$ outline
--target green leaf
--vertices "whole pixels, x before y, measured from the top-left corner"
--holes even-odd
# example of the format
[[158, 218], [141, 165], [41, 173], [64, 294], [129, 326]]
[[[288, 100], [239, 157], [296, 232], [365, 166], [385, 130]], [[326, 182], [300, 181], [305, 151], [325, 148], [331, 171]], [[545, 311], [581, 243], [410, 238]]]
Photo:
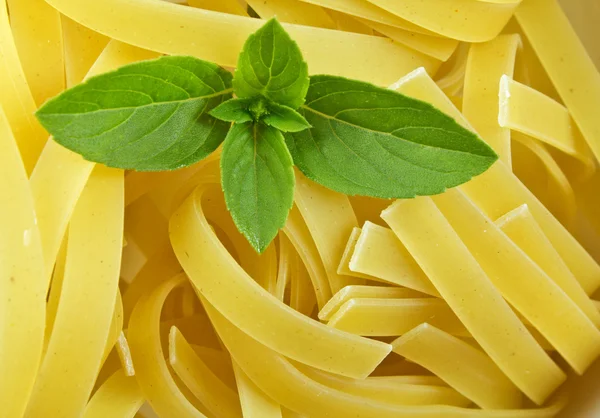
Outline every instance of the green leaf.
[[282, 134], [277, 130], [264, 124], [247, 123], [233, 125], [224, 142], [221, 160], [221, 169], [222, 185], [227, 206], [237, 227], [246, 237], [250, 243], [257, 251], [262, 253], [284, 225], [293, 203], [294, 186], [295, 182], [292, 159], [286, 147]]
[[170, 56], [125, 66], [115, 71], [98, 76], [64, 92], [43, 105], [36, 114], [41, 123], [53, 136], [58, 143], [90, 160], [114, 167], [144, 171], [170, 170], [188, 166], [206, 157], [218, 147], [227, 133], [230, 124], [211, 117], [207, 112], [232, 97], [231, 74], [217, 65], [191, 57]]
[[247, 98], [261, 95], [280, 104], [296, 109], [303, 103], [309, 84], [308, 69], [298, 46], [290, 37], [276, 19], [271, 19], [255, 33], [248, 38], [240, 55], [234, 77], [233, 84], [236, 95], [241, 98]]
[[366, 83], [332, 76], [323, 75], [312, 77], [305, 104], [299, 111], [313, 127], [309, 130], [286, 134], [286, 141], [295, 163], [307, 177], [331, 189], [350, 195], [361, 195], [385, 198], [409, 198], [419, 195], [431, 195], [441, 193], [447, 188], [459, 185], [484, 172], [498, 159], [496, 153], [475, 134], [459, 125], [456, 121], [427, 103]]
[[284, 132], [297, 132], [311, 127], [305, 118], [292, 108], [278, 104], [262, 97], [254, 97], [245, 99], [231, 99], [219, 105], [210, 112], [210, 115], [220, 120], [237, 123], [243, 123], [251, 121], [257, 122], [261, 121], [268, 125], [278, 129]]
[[268, 113], [263, 118], [264, 123], [277, 129], [283, 132], [298, 132], [310, 128], [311, 126], [301, 114], [289, 107], [272, 102], [267, 105]]
[[253, 121], [253, 117], [249, 110], [249, 107], [252, 102], [252, 99], [230, 99], [216, 107], [209, 112], [211, 116], [224, 121], [237, 123], [241, 123]]

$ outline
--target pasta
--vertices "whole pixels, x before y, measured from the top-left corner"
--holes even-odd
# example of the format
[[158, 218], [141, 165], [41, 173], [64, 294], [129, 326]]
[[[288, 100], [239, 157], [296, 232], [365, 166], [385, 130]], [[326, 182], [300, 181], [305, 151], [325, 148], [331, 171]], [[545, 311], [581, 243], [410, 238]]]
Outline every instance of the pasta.
[[470, 336], [469, 334], [444, 301], [433, 298], [399, 298], [395, 299], [377, 298], [352, 298], [346, 302], [329, 318], [328, 326], [358, 335], [369, 336], [394, 336], [403, 335], [420, 324], [428, 321], [454, 335]]
[[[600, 125], [592, 110], [597, 107], [600, 96], [600, 76], [556, 0], [547, 2], [536, 0], [525, 3], [523, 7], [519, 8], [515, 16], [532, 45], [555, 87], [597, 158], [600, 152], [599, 145]], [[565, 61], [570, 64], [564, 66]]]
[[513, 150], [513, 171], [528, 189], [534, 192], [542, 204], [564, 225], [568, 228], [572, 228], [578, 211], [574, 189], [565, 172], [559, 164], [547, 146], [519, 132], [512, 132], [511, 136], [514, 140], [512, 144]]
[[27, 404], [29, 393], [34, 383], [44, 342], [46, 284], [40, 235], [37, 225], [34, 205], [25, 170], [5, 115], [0, 107], [0, 173], [2, 180], [2, 191], [6, 200], [0, 207], [0, 214], [2, 233], [0, 237], [0, 271], [2, 275], [0, 301], [2, 308], [1, 322], [2, 336], [0, 340], [0, 384], [3, 389], [0, 393], [0, 401], [5, 407], [5, 413], [14, 416], [22, 415]]
[[503, 75], [500, 79], [500, 85], [498, 122], [500, 126], [516, 130], [548, 144], [579, 160], [584, 166], [584, 172], [588, 175], [595, 170], [595, 163], [587, 145], [576, 128], [567, 109], [558, 103], [534, 90]]
[[517, 408], [521, 406], [521, 394], [498, 368], [483, 352], [463, 341], [446, 333], [427, 323], [423, 323], [393, 342], [394, 352], [425, 367], [447, 382], [451, 386], [485, 409], [504, 409]]
[[46, 134], [33, 115], [36, 107], [31, 91], [28, 86], [26, 77], [22, 69], [10, 24], [6, 2], [0, 2], [0, 85], [2, 93], [0, 97], [0, 103], [13, 131], [27, 174], [31, 172], [47, 138]]
[[385, 298], [389, 299], [402, 298], [417, 298], [425, 296], [419, 292], [408, 289], [392, 287], [376, 286], [369, 286], [351, 285], [345, 287], [335, 294], [319, 312], [318, 317], [324, 321], [329, 321], [334, 314], [347, 302], [356, 298]]
[[555, 250], [543, 233], [526, 205], [522, 205], [495, 221], [498, 227], [535, 262], [545, 271], [548, 275], [579, 307], [596, 326], [600, 323], [600, 317], [591, 300], [587, 296], [568, 268], [557, 254]]
[[[223, 247], [213, 247], [211, 256], [198, 245], [199, 241], [194, 235], [200, 233], [199, 227], [208, 228], [207, 233], [215, 239], [207, 224], [202, 211], [202, 187], [195, 192], [173, 216], [170, 228], [171, 237], [175, 251], [186, 272], [192, 280], [198, 280], [195, 285], [203, 290], [203, 296], [208, 298], [232, 319], [258, 339], [299, 361], [347, 376], [359, 377], [368, 375], [391, 349], [389, 345], [341, 333], [333, 333], [322, 325], [309, 320], [284, 305], [280, 305], [276, 299], [261, 288], [245, 274]], [[245, 314], [245, 308], [236, 304], [235, 292], [239, 293], [238, 299], [244, 300], [247, 305], [264, 311], [263, 317], [271, 322], [268, 328], [261, 326]], [[212, 276], [203, 273], [203, 254], [213, 260], [222, 259], [218, 264], [219, 274]], [[314, 345], [318, 341], [323, 349], [310, 351], [301, 349], [301, 340], [295, 339], [291, 340], [285, 337], [285, 331], [292, 331], [305, 340], [305, 345]], [[303, 329], [303, 333], [297, 333], [295, 327]], [[343, 357], [333, 353], [347, 352]], [[211, 248], [209, 243], [205, 241], [207, 250]], [[273, 332], [274, 328], [280, 329], [277, 333]], [[191, 226], [185, 222], [195, 222]]]
[[[564, 380], [566, 376], [535, 341], [511, 309], [449, 223], [430, 198], [420, 198], [410, 201], [399, 201], [384, 212], [382, 216], [427, 274], [453, 311], [481, 346], [496, 363], [501, 370], [527, 395], [537, 403], [541, 404]], [[436, 227], [426, 232], [417, 226], [425, 222]]]
[[141, 406], [144, 400], [143, 395], [134, 377], [129, 377], [124, 374], [122, 370], [119, 370], [110, 377], [94, 395], [90, 400], [85, 409], [83, 416], [85, 418], [98, 418], [110, 416], [129, 417], [133, 417]]
[[358, 239], [349, 264], [350, 270], [373, 276], [385, 282], [392, 283], [435, 296], [439, 296], [439, 291], [435, 288], [411, 255], [390, 230], [369, 222], [366, 222]]
[[[171, 54], [193, 55], [226, 66], [235, 66], [236, 58], [246, 37], [260, 26], [254, 19], [196, 9], [188, 10], [161, 0], [140, 0], [125, 2], [115, 0], [83, 5], [75, 0], [51, 0], [51, 5], [78, 22], [103, 34], [130, 44]], [[390, 83], [400, 74], [417, 66], [424, 66], [435, 72], [439, 62], [418, 52], [387, 41], [378, 37], [308, 28], [301, 26], [290, 26], [290, 34], [299, 44], [314, 73], [323, 72], [371, 81], [383, 85]], [[227, 45], [215, 48], [199, 42], [191, 43], [185, 40], [206, 37], [229, 40]], [[344, 64], [344, 54], [355, 53], [359, 47], [363, 58], [350, 65]], [[156, 32], [151, 22], [161, 20], [162, 31]], [[126, 18], [131, 15], [139, 17], [134, 22]], [[377, 72], [370, 71], [372, 65], [380, 67]], [[235, 32], [235, 37], [228, 36], [229, 29]], [[328, 40], [323, 42], [323, 36]]]
[[502, 76], [513, 75], [517, 51], [520, 41], [519, 35], [511, 35], [500, 35], [493, 40], [482, 44], [473, 44], [470, 48], [465, 71], [464, 90], [462, 109], [465, 116], [477, 131], [494, 149], [504, 163], [511, 167], [510, 132], [505, 126], [498, 126], [498, 81]]
[[[599, 143], [600, 73], [556, 0], [106, 0], [94, 3], [71, 0], [6, 0], [0, 4], [0, 416], [8, 418], [346, 418], [581, 418], [599, 413], [579, 398], [597, 391], [595, 362], [600, 356], [600, 200]], [[173, 171], [145, 172], [112, 168], [92, 162], [62, 146], [43, 129], [34, 113], [49, 99], [95, 75], [164, 55], [189, 55], [218, 64], [232, 73], [246, 38], [273, 17], [278, 19], [300, 49], [311, 74], [328, 74], [369, 82], [432, 104], [485, 141], [500, 157], [486, 172], [437, 195], [393, 200], [335, 192], [304, 176], [298, 159], [290, 214], [272, 242], [259, 254], [245, 236], [221, 184], [221, 162], [228, 150], [220, 146], [206, 159]], [[321, 137], [310, 136], [319, 152]]]
[[[61, 22], [61, 18], [57, 10], [41, 0], [21, 1], [11, 1], [7, 2], [10, 10], [11, 27], [21, 63], [35, 102], [40, 105], [46, 100], [59, 93], [64, 89], [64, 53]], [[44, 67], [44, 71], [39, 71], [40, 67]]]

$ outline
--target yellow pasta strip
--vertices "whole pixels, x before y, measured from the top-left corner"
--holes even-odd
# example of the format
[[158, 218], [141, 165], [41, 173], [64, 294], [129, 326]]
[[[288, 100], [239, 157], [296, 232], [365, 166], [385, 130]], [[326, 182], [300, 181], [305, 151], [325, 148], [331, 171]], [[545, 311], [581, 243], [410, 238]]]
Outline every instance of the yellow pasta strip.
[[60, 299], [60, 295], [62, 290], [62, 286], [66, 261], [67, 251], [67, 238], [66, 236], [61, 245], [54, 270], [52, 274], [52, 280], [46, 305], [46, 327], [44, 337], [44, 353], [45, 351], [52, 332]]
[[449, 59], [457, 47], [459, 42], [457, 40], [443, 37], [426, 35], [367, 20], [361, 19], [360, 21], [371, 28], [395, 41], [403, 44], [416, 50], [433, 57], [441, 61], [445, 61]]
[[450, 59], [444, 63], [436, 75], [436, 83], [449, 97], [454, 96], [462, 92], [464, 85], [464, 80], [466, 72], [467, 62], [469, 53], [470, 45], [466, 43], [460, 43]]
[[575, 222], [578, 210], [574, 190], [565, 173], [549, 151], [547, 146], [519, 132], [512, 132], [512, 138], [513, 172], [523, 183], [556, 218], [560, 220], [563, 225], [570, 229]]
[[[193, 316], [160, 321], [160, 336], [165, 347], [168, 346], [168, 336], [171, 328], [175, 326], [185, 334], [190, 342], [196, 346], [200, 346], [217, 350], [222, 350], [222, 344], [219, 340], [205, 312], [203, 311]], [[199, 353], [204, 359], [208, 359], [203, 354]], [[214, 365], [209, 363], [211, 367]], [[210, 359], [214, 357], [207, 357]]]
[[[219, 349], [214, 349], [197, 345], [192, 346], [195, 352], [210, 369], [212, 372], [228, 386], [234, 389], [236, 388], [236, 379], [231, 358], [227, 351], [222, 351], [224, 347], [219, 347]], [[207, 317], [206, 318], [207, 323], [210, 323]]]
[[[31, 176], [30, 180], [41, 236], [47, 275], [51, 274], [62, 239], [74, 207], [95, 164], [85, 160], [79, 155], [64, 148], [53, 141], [48, 141]], [[127, 45], [112, 41], [107, 47], [91, 70], [93, 74], [101, 73], [129, 63], [155, 56], [155, 54]]]
[[285, 418], [309, 418], [305, 415], [303, 415], [295, 412], [287, 408], [283, 407], [281, 407], [282, 413], [282, 417]]
[[[177, 179], [173, 179], [174, 188], [177, 188], [176, 192], [164, 197], [170, 200], [170, 209], [167, 215], [165, 211], [165, 215], [168, 219], [176, 209], [180, 207], [185, 200], [196, 188], [199, 184], [213, 182], [211, 183], [220, 184], [220, 165], [221, 147], [204, 159], [195, 165], [199, 166], [198, 170], [180, 184]], [[169, 180], [159, 187], [160, 191], [167, 189], [170, 182]], [[156, 203], [157, 195], [151, 196]], [[176, 170], [174, 173], [181, 170]]]
[[183, 316], [185, 317], [194, 316], [196, 308], [197, 297], [194, 290], [192, 286], [184, 286], [182, 290], [181, 300], [180, 305], [181, 303], [181, 311]]
[[168, 245], [151, 256], [128, 287], [123, 296], [124, 311], [125, 323], [127, 324], [132, 311], [141, 295], [152, 289], [162, 282], [178, 273], [182, 270], [170, 245]]
[[382, 214], [383, 217], [420, 265], [457, 316], [484, 350], [507, 376], [529, 397], [538, 404], [542, 404], [546, 399], [565, 379], [565, 375], [536, 342], [512, 310], [448, 222], [430, 198], [423, 197], [412, 200], [398, 201]]
[[368, 35], [373, 35], [373, 30], [368, 26], [362, 23], [354, 17], [348, 14], [340, 12], [336, 10], [329, 9], [325, 9], [326, 13], [330, 16], [335, 25], [335, 28], [339, 30], [363, 34]]
[[234, 369], [243, 415], [244, 418], [282, 418], [282, 411], [280, 405], [263, 393], [252, 381], [237, 364], [234, 364]]
[[[365, 279], [377, 281], [378, 279], [372, 276], [358, 272], [354, 272], [350, 269], [349, 264], [352, 256], [355, 250], [356, 244], [362, 231], [361, 228], [355, 227], [350, 235], [339, 264], [336, 272], [340, 275], [352, 276]], [[348, 288], [349, 286], [344, 287]]]
[[349, 379], [319, 371], [303, 365], [296, 365], [297, 368], [307, 376], [315, 381], [332, 388], [347, 393], [396, 405], [438, 405], [469, 406], [472, 402], [453, 389], [446, 386], [431, 386], [424, 384], [414, 384], [390, 380], [384, 380], [375, 378], [357, 379]]
[[206, 204], [203, 209], [207, 220], [223, 230], [221, 236], [217, 235], [218, 239], [225, 238], [232, 244], [228, 250], [233, 251], [237, 256], [240, 265], [250, 277], [264, 289], [270, 289], [274, 290], [276, 284], [277, 266], [276, 252], [274, 245], [267, 248], [263, 254], [258, 254], [249, 244], [247, 239], [239, 232], [227, 210], [220, 184], [212, 179], [205, 178], [203, 182], [208, 184], [206, 192]]
[[400, 2], [393, 0], [368, 0], [373, 4], [410, 22], [447, 37], [469, 42], [483, 42], [491, 40], [497, 36], [512, 16], [522, 0], [514, 0], [501, 4], [468, 0], [404, 0]]
[[248, 5], [263, 19], [269, 19], [276, 16], [281, 22], [331, 29], [335, 29], [335, 24], [329, 15], [321, 7], [311, 4], [301, 2], [297, 0], [247, 0]]
[[239, 0], [188, 0], [187, 2], [190, 6], [198, 8], [233, 14], [241, 16], [247, 16], [246, 9]]
[[363, 227], [349, 265], [350, 270], [372, 276], [386, 282], [402, 286], [435, 296], [439, 296], [439, 293], [411, 255], [394, 233], [390, 230], [367, 221]]
[[2, 1], [0, 5], [0, 92], [0, 104], [3, 108], [17, 143], [27, 174], [31, 172], [48, 136], [35, 117], [36, 106], [24, 73], [15, 44], [9, 21], [6, 2]]
[[592, 154], [571, 117], [567, 108], [545, 95], [525, 85], [513, 80], [507, 75], [501, 77], [500, 86], [498, 122], [500, 126], [521, 132], [546, 143], [578, 159], [584, 165], [586, 174], [593, 173], [596, 164]]
[[144, 402], [144, 398], [135, 377], [128, 377], [120, 368], [101, 386], [88, 403], [83, 414], [83, 418], [133, 418]]
[[312, 317], [313, 311], [317, 304], [316, 294], [315, 294], [309, 274], [303, 262], [297, 257], [291, 279], [290, 296], [290, 306], [299, 312]]
[[43, 0], [7, 0], [10, 13], [10, 21], [11, 27], [21, 63], [35, 102], [40, 105], [45, 101], [61, 92], [65, 88], [64, 67], [64, 53], [60, 14], [52, 7]]
[[169, 217], [173, 209], [171, 206], [175, 194], [189, 182], [194, 180], [197, 175], [202, 175], [206, 166], [219, 158], [220, 154], [218, 151], [213, 153], [205, 159], [193, 165], [179, 170], [159, 172], [132, 172], [128, 174], [125, 180], [125, 202], [127, 207], [141, 197], [151, 192], [160, 191], [157, 195], [149, 195], [164, 216]]
[[[594, 260], [567, 230], [511, 172], [509, 168], [500, 161], [492, 166], [488, 171], [460, 187], [490, 218], [495, 219], [503, 215], [521, 204], [526, 203], [540, 226], [553, 245], [585, 290], [588, 295], [600, 287], [600, 266]], [[392, 86], [402, 93], [415, 97], [433, 104], [437, 107], [456, 119], [460, 124], [466, 127], [471, 127], [462, 115], [431, 79], [424, 70], [420, 69], [408, 75]]]
[[402, 335], [422, 323], [428, 322], [453, 335], [470, 336], [470, 335], [445, 301], [435, 298], [399, 298], [395, 299], [381, 298], [352, 298], [343, 304], [331, 317], [328, 323], [331, 327], [355, 334], [366, 336], [397, 336]]
[[192, 417], [201, 418], [205, 417], [186, 397], [179, 388], [167, 366], [161, 345], [159, 323], [162, 308], [167, 297], [173, 289], [182, 284], [185, 278], [182, 274], [162, 283], [152, 291], [144, 294], [137, 303], [129, 322], [128, 339], [134, 364], [136, 369], [136, 377], [145, 398], [156, 412], [162, 417], [183, 418]]
[[201, 185], [174, 214], [170, 222], [170, 233], [172, 245], [179, 260], [194, 286], [225, 315], [255, 339], [296, 360], [321, 369], [353, 377], [366, 377], [389, 352], [389, 345], [338, 331], [334, 332], [329, 328], [297, 312], [283, 304], [252, 280], [235, 261], [215, 236], [206, 220], [201, 201], [204, 190]]
[[518, 8], [515, 15], [519, 23], [533, 47], [559, 94], [596, 157], [600, 159], [600, 123], [598, 119], [596, 109], [600, 108], [600, 74], [556, 0], [524, 0], [522, 6]]
[[512, 409], [521, 407], [521, 393], [484, 352], [457, 338], [425, 322], [399, 338], [392, 343], [394, 352], [426, 368], [442, 379], [450, 386], [484, 409]]
[[279, 259], [276, 286], [273, 293], [280, 301], [284, 302], [285, 291], [290, 281], [292, 266], [294, 255], [292, 252], [292, 246], [287, 237], [283, 234], [279, 234]]
[[433, 386], [447, 386], [447, 384], [437, 376], [405, 375], [399, 376], [373, 376], [369, 379], [375, 380], [388, 381], [400, 383], [413, 384], [417, 385], [419, 384]]
[[359, 225], [363, 225], [367, 221], [382, 225], [384, 224], [380, 217], [381, 212], [390, 205], [392, 201], [387, 199], [382, 199], [365, 196], [348, 196], [358, 220]]
[[121, 291], [117, 290], [116, 300], [114, 306], [108, 335], [106, 339], [104, 350], [101, 363], [104, 363], [110, 352], [115, 346], [118, 342], [120, 334], [122, 333], [124, 320], [123, 313], [123, 304], [120, 292]]
[[298, 171], [296, 171], [295, 202], [314, 240], [326, 270], [332, 292], [336, 292], [347, 285], [362, 283], [361, 279], [341, 275], [337, 273], [337, 267], [345, 249], [346, 239], [357, 225], [357, 220], [347, 196], [333, 191], [309, 180]]
[[600, 332], [589, 319], [549, 276], [538, 266], [462, 193], [457, 190], [452, 190], [433, 198], [435, 202], [492, 282], [509, 302], [534, 326], [539, 330], [576, 371], [581, 374], [600, 354]]
[[497, 220], [496, 225], [538, 265], [542, 268], [555, 283], [565, 292], [596, 326], [600, 326], [600, 314], [595, 307], [592, 302], [542, 231], [526, 205], [522, 205]]
[[65, 66], [66, 86], [72, 87], [81, 82], [104, 49], [110, 39], [81, 25], [65, 16], [61, 14], [61, 23], [64, 41], [65, 57]]
[[[50, 4], [69, 17], [90, 28], [113, 38], [130, 44], [168, 54], [191, 55], [229, 67], [236, 65], [238, 55], [246, 38], [263, 24], [261, 20], [182, 6], [159, 0], [109, 0], [84, 4], [77, 0], [49, 0]], [[294, 25], [284, 25], [292, 38], [297, 41], [309, 66], [311, 73], [317, 74], [322, 73], [344, 76], [371, 82], [380, 85], [386, 85], [394, 81], [398, 76], [420, 66], [426, 67], [434, 73], [439, 61], [380, 37]], [[361, 59], [349, 61], [346, 57], [360, 55]], [[199, 39], [212, 39], [214, 42], [200, 42]], [[161, 30], [156, 30], [156, 22], [160, 22]]]
[[61, 295], [52, 334], [27, 409], [27, 417], [48, 416], [75, 417], [80, 416], [92, 390], [96, 376], [101, 364], [103, 353], [110, 330], [111, 321], [117, 295], [121, 257], [123, 226], [123, 171], [97, 165], [91, 176], [76, 206], [70, 223], [66, 263]]
[[117, 340], [116, 346], [115, 347], [123, 370], [126, 376], [135, 376], [135, 370], [131, 356], [129, 345], [124, 333], [121, 331]]
[[409, 406], [393, 405], [331, 388], [306, 376], [295, 367], [283, 356], [257, 342], [225, 319], [218, 311], [204, 303], [213, 323], [235, 361], [257, 386], [275, 401], [301, 415], [312, 416], [319, 416], [369, 418], [396, 418], [403, 416], [414, 418], [438, 418], [442, 417], [467, 418], [553, 418], [564, 406], [566, 399], [564, 395], [558, 396], [546, 408], [538, 409], [504, 411], [500, 410], [490, 411], [437, 405], [427, 406]]
[[125, 211], [126, 228], [125, 230], [131, 240], [135, 242], [145, 255], [148, 257], [168, 244], [168, 224], [167, 220], [148, 196], [144, 196], [128, 206]]
[[[149, 190], [148, 195], [162, 214], [168, 219], [177, 207], [174, 202], [175, 198], [182, 188], [189, 184], [194, 183], [199, 178], [205, 177], [207, 172], [211, 172], [215, 168], [217, 169], [215, 173], [220, 176], [220, 168], [218, 167], [220, 156], [220, 150], [217, 150], [201, 161], [191, 166], [181, 169], [169, 172], [162, 172], [163, 176], [158, 182], [154, 183], [153, 187]], [[189, 192], [193, 190], [194, 186]]]
[[197, 355], [181, 333], [176, 327], [172, 327], [169, 334], [169, 363], [181, 380], [201, 403], [214, 415], [221, 418], [230, 418], [241, 417], [241, 409], [239, 399], [236, 393], [219, 379]]
[[503, 32], [509, 34], [519, 34], [522, 42], [522, 47], [517, 57], [517, 67], [515, 70], [515, 79], [526, 84], [539, 91], [551, 97], [556, 100], [561, 100], [552, 82], [549, 78], [532, 46], [514, 16], [506, 26]]
[[516, 56], [521, 38], [517, 35], [501, 35], [494, 39], [485, 43], [471, 45], [467, 61], [465, 77], [462, 109], [465, 117], [486, 142], [495, 150], [499, 157], [507, 166], [511, 167], [510, 134], [509, 128], [498, 126], [498, 100], [500, 80], [504, 75], [513, 76]]
[[134, 279], [146, 263], [148, 259], [146, 256], [134, 241], [128, 241], [128, 245], [123, 248], [122, 265], [120, 275], [123, 283], [127, 284], [127, 287], [132, 283]]
[[373, 286], [355, 285], [351, 285], [345, 287], [336, 293], [321, 310], [318, 315], [319, 320], [327, 321], [347, 302], [352, 299], [361, 298], [421, 298], [426, 295], [411, 289], [396, 287]]
[[434, 35], [434, 33], [412, 23], [384, 10], [370, 3], [366, 0], [300, 0], [304, 2], [317, 5], [353, 16], [388, 25], [415, 32]]
[[30, 188], [24, 166], [4, 112], [0, 105], [0, 192], [2, 196], [0, 207], [0, 388], [0, 401], [3, 416], [9, 418], [22, 417], [39, 365], [44, 342], [46, 285], [40, 237]]

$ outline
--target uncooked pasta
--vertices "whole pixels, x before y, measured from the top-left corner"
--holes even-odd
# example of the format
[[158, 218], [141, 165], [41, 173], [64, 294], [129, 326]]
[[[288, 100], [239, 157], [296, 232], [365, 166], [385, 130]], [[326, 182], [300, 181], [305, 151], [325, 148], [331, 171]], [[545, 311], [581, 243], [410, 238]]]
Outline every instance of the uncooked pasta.
[[[572, 394], [582, 378], [594, 378], [593, 364], [600, 356], [600, 172], [600, 72], [576, 31], [598, 31], [600, 13], [595, 9], [593, 29], [572, 25], [557, 0], [115, 0], [85, 2], [74, 0], [0, 0], [0, 418], [578, 418], [597, 416], [600, 411]], [[217, 116], [220, 105], [194, 119], [211, 118], [210, 136], [224, 126], [228, 135], [203, 158], [165, 170], [144, 171], [102, 162], [63, 144], [63, 135], [75, 122], [74, 106], [88, 106], [99, 112], [138, 107], [134, 101], [114, 105], [140, 86], [162, 80], [176, 90], [211, 87], [216, 76], [231, 89], [209, 95], [206, 102], [227, 94], [239, 113], [230, 120]], [[229, 194], [226, 172], [234, 127], [253, 126], [252, 164], [262, 164], [276, 181], [290, 176], [293, 186], [284, 220], [263, 247], [249, 237], [271, 228], [270, 219], [285, 203], [265, 205], [259, 190], [245, 201], [253, 176], [233, 177], [239, 196]], [[179, 55], [203, 63], [207, 81], [183, 83], [185, 72], [127, 77], [132, 64], [160, 66]], [[116, 118], [83, 127], [71, 137], [100, 144], [114, 130], [128, 145], [142, 143], [124, 128], [130, 118]], [[425, 139], [401, 157], [422, 177], [396, 178], [394, 141], [412, 142], [421, 127]], [[312, 141], [318, 166], [339, 146], [354, 156], [320, 168], [304, 163], [298, 141]], [[467, 178], [424, 193], [417, 188], [435, 171], [440, 177], [472, 169]], [[296, 42], [306, 64], [277, 67], [277, 52], [291, 61], [295, 50], [278, 44], [277, 27]], [[407, 123], [397, 129], [399, 116], [384, 116], [379, 104], [403, 96]], [[477, 140], [482, 153], [456, 167], [451, 166], [467, 140]], [[240, 84], [246, 63], [260, 82], [263, 66], [273, 85]], [[288, 99], [306, 67], [308, 72], [300, 106], [292, 106]], [[102, 92], [97, 75], [121, 76], [119, 88]], [[397, 182], [418, 191], [391, 198], [383, 192]], [[282, 146], [290, 168], [283, 172], [270, 158]], [[269, 24], [271, 30], [254, 57], [250, 45]], [[147, 115], [149, 127], [164, 93], [146, 93], [155, 109]], [[259, 149], [257, 128], [272, 135], [269, 149]], [[433, 109], [445, 126], [420, 126]], [[60, 111], [44, 118], [44, 108], [67, 96]], [[347, 108], [335, 89], [352, 82]], [[384, 155], [373, 171], [355, 170], [377, 155]], [[293, 84], [276, 89], [288, 70], [299, 74]], [[427, 152], [439, 156], [437, 168], [420, 164]], [[316, 131], [328, 125], [335, 147]], [[585, 388], [586, 396], [600, 397], [600, 385]], [[71, 118], [59, 130], [50, 125], [66, 114]], [[287, 191], [278, 185], [271, 197], [283, 201]], [[343, 130], [364, 121], [360, 134]], [[344, 194], [331, 184], [366, 193]], [[241, 221], [236, 213], [257, 209]], [[492, 154], [498, 158], [474, 172]], [[256, 97], [242, 91], [261, 88]], [[374, 178], [392, 179], [382, 186]]]

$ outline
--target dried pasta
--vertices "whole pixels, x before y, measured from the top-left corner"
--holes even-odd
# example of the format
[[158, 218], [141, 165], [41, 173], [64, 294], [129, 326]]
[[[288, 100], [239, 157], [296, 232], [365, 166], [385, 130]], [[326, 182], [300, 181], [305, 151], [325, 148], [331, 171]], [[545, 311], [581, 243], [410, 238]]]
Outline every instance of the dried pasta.
[[[576, 406], [595, 417], [598, 412], [578, 399], [585, 392], [594, 393], [594, 361], [600, 358], [600, 209], [599, 186], [600, 127], [595, 112], [600, 105], [600, 75], [556, 0], [109, 0], [90, 2], [71, 0], [0, 0], [0, 416], [4, 418], [346, 418], [583, 418], [572, 413]], [[394, 200], [345, 195], [321, 186], [296, 170], [293, 204], [286, 222], [270, 245], [259, 255], [239, 230], [228, 210], [221, 184], [222, 146], [202, 161], [174, 171], [148, 172], [115, 169], [86, 160], [55, 142], [39, 124], [34, 112], [48, 99], [94, 75], [163, 55], [188, 55], [214, 62], [233, 72], [245, 39], [267, 20], [276, 16], [300, 48], [312, 74], [324, 73], [366, 81], [430, 103], [478, 135], [500, 155], [489, 171], [438, 195]]]

